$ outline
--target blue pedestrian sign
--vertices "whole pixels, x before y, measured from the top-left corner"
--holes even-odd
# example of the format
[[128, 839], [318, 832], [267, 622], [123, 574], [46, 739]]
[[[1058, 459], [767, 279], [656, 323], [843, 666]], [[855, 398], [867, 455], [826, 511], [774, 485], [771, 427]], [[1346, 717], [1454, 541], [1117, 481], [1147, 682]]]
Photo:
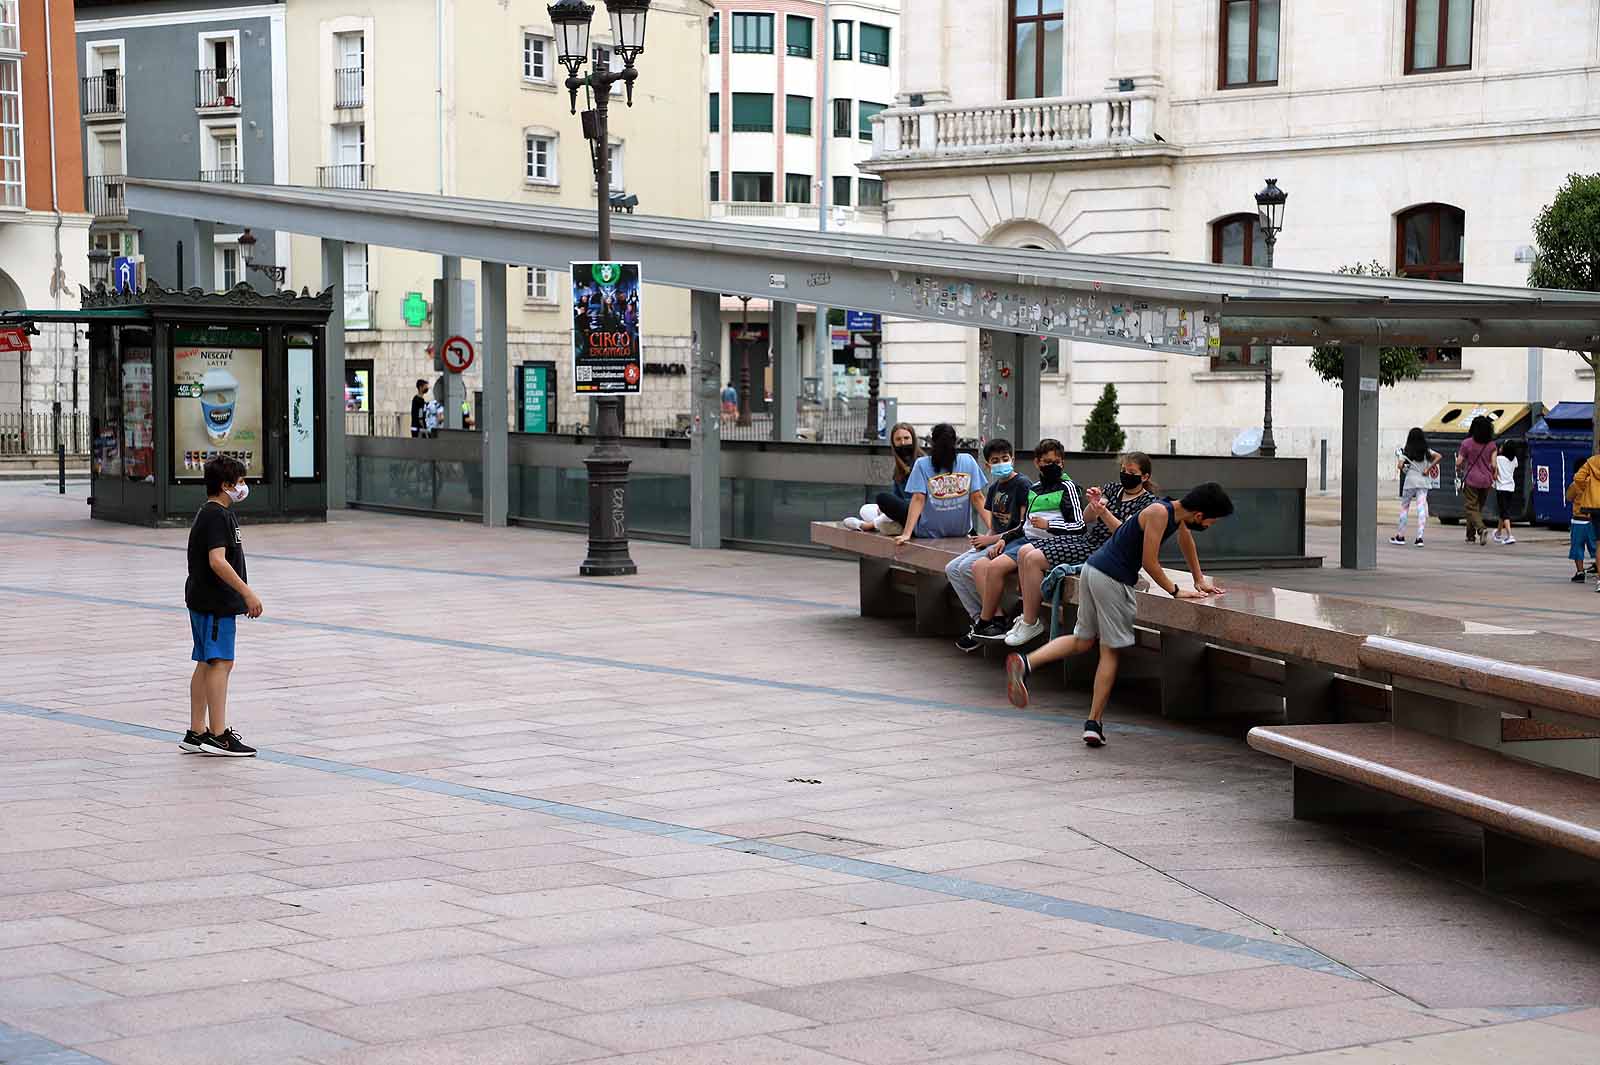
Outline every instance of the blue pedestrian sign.
[[131, 293], [137, 290], [137, 281], [138, 271], [135, 259], [128, 257], [117, 257], [113, 259], [112, 278], [112, 287], [114, 293]]
[[879, 332], [881, 328], [881, 317], [878, 313], [846, 310], [846, 330], [851, 333], [862, 333]]

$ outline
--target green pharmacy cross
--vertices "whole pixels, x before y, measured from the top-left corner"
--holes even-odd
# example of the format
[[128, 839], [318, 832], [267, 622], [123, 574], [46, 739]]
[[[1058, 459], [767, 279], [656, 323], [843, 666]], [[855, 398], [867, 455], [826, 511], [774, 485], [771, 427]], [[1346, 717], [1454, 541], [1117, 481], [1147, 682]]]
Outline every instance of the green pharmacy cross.
[[404, 320], [408, 326], [417, 327], [426, 323], [429, 311], [427, 302], [419, 292], [407, 292], [402, 305], [402, 312]]

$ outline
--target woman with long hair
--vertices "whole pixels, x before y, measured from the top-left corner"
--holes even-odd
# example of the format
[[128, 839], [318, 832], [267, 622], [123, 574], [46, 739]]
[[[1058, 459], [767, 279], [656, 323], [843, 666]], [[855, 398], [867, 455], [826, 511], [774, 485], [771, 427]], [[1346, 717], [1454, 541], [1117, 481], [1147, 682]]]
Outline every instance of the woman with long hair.
[[1405, 545], [1408, 517], [1414, 505], [1417, 513], [1417, 530], [1415, 546], [1423, 547], [1428, 515], [1428, 489], [1438, 486], [1439, 465], [1443, 455], [1431, 449], [1424, 432], [1420, 427], [1413, 427], [1409, 432], [1404, 446], [1396, 451], [1397, 467], [1401, 479], [1400, 507], [1396, 533], [1389, 539], [1392, 544]]
[[918, 442], [915, 428], [908, 423], [900, 422], [891, 427], [889, 436], [895, 468], [890, 491], [878, 492], [872, 502], [862, 506], [858, 519], [847, 518], [844, 523], [851, 528], [863, 528], [895, 535], [900, 532], [908, 515], [911, 494], [905, 489], [913, 465], [924, 453]]
[[1467, 521], [1466, 542], [1487, 545], [1488, 531], [1483, 521], [1483, 505], [1495, 479], [1495, 460], [1499, 451], [1493, 441], [1493, 420], [1481, 414], [1473, 418], [1470, 427], [1470, 437], [1462, 442], [1456, 457], [1456, 476], [1462, 486]]
[[931, 453], [915, 459], [906, 487], [911, 497], [903, 529], [896, 539], [903, 544], [913, 537], [924, 538], [966, 537], [970, 534], [973, 522], [972, 507], [982, 512], [986, 479], [976, 458], [958, 450], [956, 429], [948, 423], [939, 423], [930, 432]]

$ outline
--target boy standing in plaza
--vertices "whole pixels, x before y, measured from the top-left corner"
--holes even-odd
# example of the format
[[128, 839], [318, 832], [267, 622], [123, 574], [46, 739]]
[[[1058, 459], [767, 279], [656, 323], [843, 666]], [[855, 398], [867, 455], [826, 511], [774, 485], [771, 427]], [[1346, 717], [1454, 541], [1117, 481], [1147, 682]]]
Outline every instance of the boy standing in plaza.
[[[1084, 724], [1083, 741], [1092, 748], [1105, 744], [1102, 720], [1118, 670], [1120, 651], [1135, 644], [1136, 586], [1141, 567], [1158, 588], [1179, 599], [1200, 599], [1223, 591], [1202, 573], [1193, 536], [1233, 513], [1233, 504], [1220, 485], [1209, 481], [1189, 491], [1178, 503], [1168, 499], [1146, 506], [1136, 518], [1123, 522], [1109, 540], [1089, 557], [1078, 580], [1078, 613], [1074, 634], [1053, 639], [1031, 655], [1011, 654], [1006, 661], [1007, 692], [1010, 702], [1019, 708], [1028, 706], [1026, 680], [1033, 667], [1085, 652], [1099, 643], [1099, 661], [1094, 680], [1090, 717]], [[1182, 589], [1166, 574], [1157, 557], [1162, 543], [1174, 534], [1193, 577], [1194, 589]]]
[[969, 654], [981, 646], [971, 631], [977, 626], [982, 604], [974, 573], [974, 566], [987, 556], [988, 549], [1021, 523], [1031, 482], [1015, 472], [1013, 445], [1005, 439], [997, 438], [985, 444], [984, 455], [991, 478], [985, 502], [985, 512], [990, 532], [969, 537], [970, 549], [947, 564], [945, 571], [952, 587], [972, 622], [972, 627], [957, 640], [956, 647]]
[[[1572, 579], [1573, 583], [1583, 583], [1585, 579], [1584, 559], [1586, 550], [1593, 570], [1597, 554], [1597, 541], [1595, 519], [1600, 516], [1600, 454], [1591, 457], [1579, 468], [1566, 492], [1566, 499], [1572, 504], [1569, 558], [1575, 563], [1576, 573]], [[1596, 590], [1600, 592], [1600, 579], [1597, 579]]]
[[237, 459], [220, 455], [206, 462], [204, 473], [208, 499], [198, 511], [191, 528], [187, 551], [188, 571], [185, 592], [194, 644], [192, 658], [196, 665], [190, 683], [191, 721], [180, 747], [185, 752], [232, 757], [248, 757], [256, 755], [225, 722], [229, 677], [234, 663], [236, 616], [243, 613], [254, 619], [264, 612], [261, 600], [246, 583], [246, 568], [238, 519], [231, 506], [247, 498], [246, 469]]

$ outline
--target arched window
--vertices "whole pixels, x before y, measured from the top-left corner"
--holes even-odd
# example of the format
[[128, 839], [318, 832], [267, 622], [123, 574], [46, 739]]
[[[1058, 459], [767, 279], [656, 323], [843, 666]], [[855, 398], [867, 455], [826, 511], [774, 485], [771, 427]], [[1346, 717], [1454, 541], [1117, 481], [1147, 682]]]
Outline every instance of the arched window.
[[[1212, 262], [1217, 264], [1251, 266], [1266, 266], [1266, 243], [1255, 214], [1237, 214], [1217, 220], [1212, 226]], [[1220, 348], [1211, 360], [1213, 370], [1232, 370], [1249, 369], [1264, 364], [1269, 349], [1265, 347], [1229, 346]]]
[[[1402, 212], [1396, 217], [1396, 273], [1404, 277], [1440, 281], [1463, 282], [1465, 212], [1448, 204], [1432, 203], [1417, 206]], [[1460, 367], [1461, 348], [1429, 348], [1423, 350], [1424, 361], [1436, 368]]]

